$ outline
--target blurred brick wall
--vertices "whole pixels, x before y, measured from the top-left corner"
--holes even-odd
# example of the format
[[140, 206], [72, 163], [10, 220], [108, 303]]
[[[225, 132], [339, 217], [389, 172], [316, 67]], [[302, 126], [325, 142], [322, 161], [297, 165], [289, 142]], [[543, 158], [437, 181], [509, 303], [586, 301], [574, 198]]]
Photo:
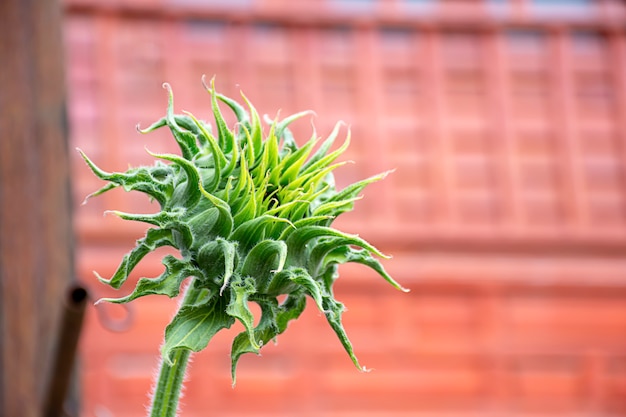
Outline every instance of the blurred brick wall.
[[[130, 164], [151, 163], [144, 146], [154, 152], [174, 149], [166, 131], [139, 136], [134, 125], [146, 126], [164, 114], [167, 99], [161, 83], [167, 80], [174, 88], [176, 107], [209, 119], [209, 99], [200, 82], [201, 74], [216, 75], [218, 90], [235, 97], [241, 88], [262, 113], [284, 115], [313, 108], [318, 134], [327, 135], [338, 118], [350, 123], [354, 139], [346, 157], [357, 162], [336, 172], [340, 185], [395, 167], [396, 173], [367, 189], [356, 210], [337, 222], [346, 231], [356, 231], [395, 258], [384, 264], [412, 293], [397, 293], [367, 269], [351, 265], [344, 267], [337, 294], [348, 308], [344, 321], [361, 362], [374, 371], [365, 375], [356, 371], [314, 305], [259, 357], [243, 357], [235, 390], [230, 387], [228, 354], [235, 329], [219, 334], [206, 350], [194, 357], [184, 400], [183, 415], [246, 416], [392, 416], [551, 415], [604, 416], [626, 414], [626, 94], [626, 7], [618, 0], [501, 0], [481, 1], [321, 0], [317, 1], [241, 0], [236, 1], [150, 0], [132, 1], [66, 0], [66, 31], [72, 140], [107, 170], [123, 169]], [[156, 298], [133, 302], [131, 328], [118, 334], [108, 331], [91, 310], [82, 347], [83, 417], [142, 416], [164, 328], [176, 303]], [[111, 294], [91, 278], [91, 269], [108, 276], [145, 227], [102, 216], [103, 210], [155, 211], [146, 200], [115, 191], [75, 210], [79, 238], [78, 273], [99, 297]], [[74, 162], [76, 204], [101, 185], [75, 156]], [[142, 264], [133, 277], [159, 275], [161, 267], [156, 255]], [[103, 306], [101, 313], [122, 321], [126, 313], [117, 306]], [[294, 128], [298, 137], [310, 137], [310, 123], [301, 120]]]

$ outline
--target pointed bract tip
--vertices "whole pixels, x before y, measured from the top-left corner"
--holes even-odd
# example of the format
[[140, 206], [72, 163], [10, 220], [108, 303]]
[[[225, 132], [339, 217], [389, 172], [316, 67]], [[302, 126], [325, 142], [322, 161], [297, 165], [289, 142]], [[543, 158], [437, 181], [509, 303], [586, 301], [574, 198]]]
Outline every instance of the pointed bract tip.
[[214, 87], [215, 79], [215, 75], [213, 75], [208, 83], [207, 82], [207, 78], [206, 74], [202, 74], [201, 81], [204, 88], [213, 94], [214, 93], [215, 93]]
[[384, 179], [385, 178], [390, 174], [395, 173], [396, 169], [397, 168], [393, 168], [393, 169], [388, 170], [380, 174], [379, 175], [380, 179]]
[[210, 90], [210, 89], [206, 80], [207, 78], [206, 74], [202, 74], [201, 78], [201, 82], [203, 86], [206, 90]]
[[75, 149], [86, 162], [88, 161], [88, 159], [85, 153], [81, 148], [77, 147]]
[[159, 155], [158, 154], [151, 152], [147, 146], [148, 145], [144, 146], [144, 151], [149, 155], [153, 157], [157, 157], [158, 159]]
[[109, 282], [111, 281], [105, 278], [104, 278], [94, 270], [94, 271], [91, 272], [95, 275], [94, 276], [102, 283], [107, 284], [111, 283]]

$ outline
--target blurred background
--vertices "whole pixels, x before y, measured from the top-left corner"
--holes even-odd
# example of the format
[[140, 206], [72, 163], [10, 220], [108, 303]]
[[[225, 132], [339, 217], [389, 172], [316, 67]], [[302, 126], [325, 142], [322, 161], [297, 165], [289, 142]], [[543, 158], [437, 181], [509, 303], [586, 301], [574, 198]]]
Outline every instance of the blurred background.
[[[259, 111], [273, 117], [312, 108], [318, 135], [327, 136], [338, 119], [351, 125], [353, 141], [344, 158], [356, 161], [335, 173], [340, 186], [392, 168], [396, 171], [385, 180], [368, 188], [354, 211], [335, 223], [344, 231], [357, 232], [394, 258], [384, 263], [389, 272], [412, 292], [403, 295], [366, 268], [347, 264], [337, 285], [337, 298], [349, 308], [343, 319], [360, 361], [373, 372], [358, 373], [314, 304], [260, 357], [249, 355], [241, 358], [236, 389], [230, 388], [230, 343], [239, 327], [221, 333], [193, 360], [183, 401], [183, 416], [313, 416], [317, 417], [500, 416], [626, 416], [626, 5], [618, 0], [64, 0], [64, 30], [71, 141], [107, 171], [153, 162], [145, 151], [175, 150], [167, 131], [138, 135], [134, 125], [147, 126], [165, 114], [167, 96], [161, 85], [166, 80], [174, 89], [176, 112], [187, 110], [210, 121], [210, 100], [199, 80], [215, 75], [218, 91], [236, 98], [242, 89]], [[176, 308], [176, 301], [150, 297], [133, 302], [129, 311], [112, 305], [89, 309], [81, 347], [82, 417], [143, 416], [164, 327]], [[92, 269], [108, 277], [146, 228], [101, 214], [108, 209], [145, 213], [156, 210], [143, 196], [113, 192], [79, 206], [83, 198], [101, 186], [74, 152], [72, 163], [77, 274], [96, 297], [114, 295], [91, 276]], [[143, 262], [132, 277], [157, 276], [163, 270], [157, 255]], [[311, 136], [311, 123], [303, 118], [293, 128], [301, 142]]]

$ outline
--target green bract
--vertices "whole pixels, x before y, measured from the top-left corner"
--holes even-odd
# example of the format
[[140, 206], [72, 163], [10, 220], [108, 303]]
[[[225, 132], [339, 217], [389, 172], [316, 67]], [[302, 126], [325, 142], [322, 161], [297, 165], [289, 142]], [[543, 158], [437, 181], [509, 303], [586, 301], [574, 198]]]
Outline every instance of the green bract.
[[[98, 168], [85, 154], [81, 154], [95, 175], [109, 183], [91, 195], [98, 195], [119, 186], [128, 191], [141, 191], [160, 204], [160, 212], [153, 214], [114, 213], [124, 219], [146, 222], [154, 226], [123, 259], [113, 277], [99, 280], [119, 289], [142, 258], [157, 247], [170, 246], [180, 251], [180, 258], [168, 255], [162, 260], [166, 270], [157, 278], [141, 278], [132, 293], [122, 298], [104, 300], [116, 303], [125, 303], [142, 296], [153, 294], [178, 296], [183, 279], [194, 277], [190, 285], [197, 294], [191, 301], [183, 304], [166, 329], [162, 355], [171, 364], [174, 352], [181, 349], [196, 351], [202, 350], [217, 331], [229, 327], [238, 319], [246, 330], [235, 337], [232, 347], [232, 376], [234, 382], [236, 365], [241, 355], [250, 352], [258, 353], [261, 346], [285, 330], [289, 321], [298, 317], [304, 309], [306, 296], [310, 296], [325, 316], [356, 366], [361, 369], [341, 322], [344, 306], [333, 297], [333, 284], [338, 275], [337, 265], [348, 262], [361, 263], [373, 269], [396, 288], [405, 290], [386, 273], [382, 265], [374, 256], [385, 257], [376, 248], [361, 238], [330, 228], [337, 215], [351, 210], [362, 188], [383, 178], [386, 173], [362, 180], [341, 190], [335, 189], [332, 171], [343, 164], [334, 162], [348, 146], [349, 136], [337, 150], [330, 152], [342, 124], [337, 124], [328, 138], [321, 143], [315, 135], [300, 148], [287, 127], [290, 123], [308, 114], [304, 112], [270, 123], [268, 133], [263, 131], [258, 113], [244, 96], [245, 106], [216, 92], [213, 83], [206, 89], [210, 92], [215, 128], [189, 114], [174, 114], [172, 93], [168, 83], [169, 103], [166, 116], [141, 132], [145, 133], [164, 126], [169, 127], [182, 155], [160, 154], [154, 165], [134, 168], [122, 173], [109, 173]], [[220, 101], [233, 111], [238, 121], [234, 129], [229, 129], [218, 105]], [[248, 302], [257, 302], [261, 310], [261, 317], [256, 327]]]

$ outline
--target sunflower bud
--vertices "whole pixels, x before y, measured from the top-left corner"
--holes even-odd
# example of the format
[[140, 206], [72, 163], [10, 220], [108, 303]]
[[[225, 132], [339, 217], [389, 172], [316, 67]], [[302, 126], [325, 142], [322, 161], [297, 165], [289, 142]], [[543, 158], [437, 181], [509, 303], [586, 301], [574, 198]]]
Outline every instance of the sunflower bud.
[[[160, 211], [152, 214], [114, 213], [124, 219], [144, 222], [153, 226], [124, 258], [112, 278], [100, 280], [118, 289], [142, 258], [159, 247], [168, 246], [179, 250], [181, 258], [168, 255], [162, 260], [166, 270], [157, 278], [141, 278], [130, 295], [105, 301], [124, 303], [143, 296], [157, 294], [173, 297], [179, 294], [182, 281], [191, 276], [196, 278], [191, 285], [207, 294], [190, 305], [183, 305], [167, 327], [162, 352], [166, 361], [176, 349], [202, 350], [216, 332], [239, 321], [246, 329], [234, 339], [231, 352], [233, 381], [238, 360], [243, 353], [258, 353], [261, 346], [286, 330], [289, 321], [298, 318], [304, 308], [306, 297], [310, 297], [323, 313], [356, 366], [361, 369], [341, 322], [343, 305], [334, 299], [332, 286], [337, 276], [337, 265], [354, 261], [370, 267], [396, 288], [407, 291], [388, 275], [377, 258], [385, 256], [369, 243], [355, 235], [347, 234], [330, 227], [336, 216], [351, 210], [364, 186], [384, 178], [385, 173], [360, 181], [341, 190], [335, 188], [333, 171], [343, 164], [334, 162], [348, 146], [349, 138], [335, 151], [329, 152], [343, 125], [338, 123], [330, 136], [316, 148], [320, 140], [314, 136], [299, 148], [287, 126], [310, 112], [299, 113], [280, 121], [271, 121], [267, 134], [263, 131], [258, 113], [243, 95], [243, 105], [216, 92], [212, 81], [208, 89], [211, 98], [214, 127], [190, 114], [174, 115], [172, 90], [167, 86], [169, 101], [166, 116], [141, 132], [146, 133], [165, 126], [169, 128], [181, 151], [181, 155], [153, 155], [157, 160], [154, 165], [130, 169], [122, 173], [108, 173], [97, 167], [85, 154], [81, 154], [94, 174], [108, 183], [91, 195], [98, 195], [117, 187], [146, 194], [160, 204]], [[234, 129], [229, 129], [219, 107], [219, 102], [226, 104], [239, 120]], [[261, 317], [256, 327], [248, 302], [255, 302], [261, 307]]]

